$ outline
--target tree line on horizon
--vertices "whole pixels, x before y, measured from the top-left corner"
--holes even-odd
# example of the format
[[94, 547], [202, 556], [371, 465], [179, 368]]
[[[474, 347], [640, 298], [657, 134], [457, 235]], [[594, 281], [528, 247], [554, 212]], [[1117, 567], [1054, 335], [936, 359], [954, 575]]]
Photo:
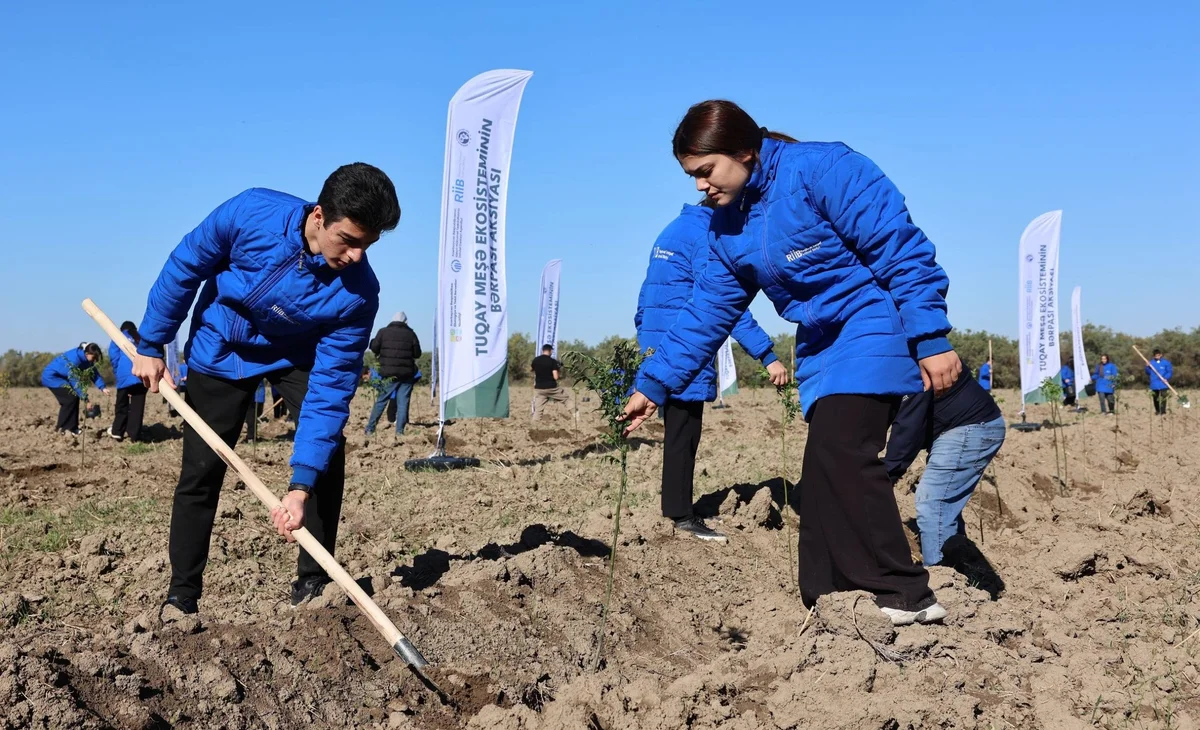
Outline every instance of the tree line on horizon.
[[[1083, 340], [1089, 369], [1094, 373], [1100, 354], [1107, 354], [1118, 368], [1123, 387], [1132, 388], [1149, 385], [1142, 363], [1132, 348], [1135, 344], [1148, 358], [1155, 348], [1161, 349], [1174, 366], [1174, 376], [1170, 382], [1178, 388], [1200, 387], [1200, 326], [1188, 331], [1180, 329], [1164, 330], [1150, 337], [1136, 337], [1098, 325], [1088, 324], [1083, 326]], [[1019, 387], [1018, 347], [1015, 339], [980, 331], [954, 329], [949, 336], [951, 343], [974, 376], [987, 357], [989, 339], [992, 343], [996, 388], [1014, 388]], [[0, 371], [12, 387], [39, 387], [42, 371], [50, 361], [61, 353], [26, 352], [10, 349], [0, 357]], [[510, 334], [508, 369], [510, 383], [523, 384], [532, 379], [530, 364], [541, 348], [527, 333]], [[612, 335], [593, 345], [580, 340], [560, 341], [557, 348], [560, 359], [566, 352], [577, 351], [602, 359], [609, 357], [619, 342], [634, 342], [633, 338]], [[757, 376], [762, 367], [735, 343], [733, 349], [740, 387], [760, 387], [763, 381]], [[790, 365], [794, 334], [784, 333], [773, 337], [776, 354], [785, 365]], [[1060, 350], [1064, 364], [1071, 360], [1071, 331], [1060, 332]], [[418, 366], [425, 376], [422, 383], [427, 385], [431, 366], [431, 353], [426, 351], [418, 361]], [[100, 366], [100, 372], [106, 383], [114, 384], [111, 365], [106, 356]], [[563, 373], [568, 385], [574, 383], [569, 373]]]

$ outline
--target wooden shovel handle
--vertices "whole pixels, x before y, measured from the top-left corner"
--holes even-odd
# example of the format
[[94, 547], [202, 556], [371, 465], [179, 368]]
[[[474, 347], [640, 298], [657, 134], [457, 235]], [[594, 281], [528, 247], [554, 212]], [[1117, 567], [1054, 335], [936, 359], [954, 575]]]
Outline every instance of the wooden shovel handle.
[[[363, 612], [383, 637], [399, 653], [397, 646], [411, 645], [408, 641], [375, 603], [305, 527], [291, 532], [297, 541], [321, 566]], [[250, 468], [198, 415], [164, 379], [158, 384], [161, 394], [218, 456], [234, 469], [253, 494], [270, 510], [279, 505], [280, 501], [253, 472]], [[103, 311], [89, 298], [82, 301], [82, 307], [100, 326], [128, 357], [135, 358], [136, 352], [133, 343], [126, 338]]]

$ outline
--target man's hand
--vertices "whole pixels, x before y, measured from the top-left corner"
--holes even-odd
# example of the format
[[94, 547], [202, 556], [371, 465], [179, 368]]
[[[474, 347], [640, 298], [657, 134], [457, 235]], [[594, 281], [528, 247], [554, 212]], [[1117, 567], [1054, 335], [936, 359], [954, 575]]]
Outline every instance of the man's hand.
[[641, 393], [635, 391], [626, 406], [620, 421], [628, 421], [630, 425], [624, 430], [623, 435], [627, 436], [657, 411], [658, 406]]
[[935, 392], [935, 396], [941, 396], [954, 384], [962, 370], [961, 360], [955, 352], [952, 350], [919, 360], [919, 365], [924, 386], [924, 390], [928, 391], [932, 388]]
[[136, 377], [140, 378], [144, 386], [148, 387], [151, 392], [155, 393], [159, 392], [159, 381], [165, 378], [171, 387], [175, 389], [175, 384], [163, 359], [144, 356], [139, 354], [135, 354], [131, 373]]
[[305, 512], [305, 503], [308, 498], [308, 494], [301, 490], [292, 490], [281, 500], [281, 504], [273, 508], [270, 513], [272, 522], [280, 535], [290, 542], [296, 542], [291, 532], [304, 526]]
[[786, 385], [790, 382], [791, 378], [787, 369], [780, 361], [776, 360], [766, 367], [770, 382], [777, 387], [781, 387]]

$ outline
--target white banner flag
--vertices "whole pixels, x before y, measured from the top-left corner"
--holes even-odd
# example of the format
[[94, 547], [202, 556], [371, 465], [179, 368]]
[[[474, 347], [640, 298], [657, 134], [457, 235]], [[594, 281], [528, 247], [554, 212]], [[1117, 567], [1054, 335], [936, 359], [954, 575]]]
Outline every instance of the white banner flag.
[[522, 93], [532, 72], [517, 70], [494, 70], [478, 75], [462, 86], [449, 103], [441, 217], [437, 338], [440, 371], [438, 377], [441, 419], [485, 417], [504, 418], [509, 416], [507, 365], [507, 303], [505, 257], [505, 215], [513, 137]]
[[1019, 348], [1021, 387], [1024, 403], [1040, 403], [1046, 401], [1041, 392], [1041, 385], [1047, 377], [1060, 382], [1061, 361], [1059, 347], [1058, 300], [1058, 268], [1062, 210], [1043, 214], [1030, 223], [1021, 236], [1019, 250]]
[[1071, 304], [1073, 333], [1072, 346], [1072, 351], [1077, 394], [1081, 396], [1086, 395], [1085, 387], [1092, 381], [1086, 360], [1086, 355], [1083, 344], [1081, 305], [1081, 287], [1077, 286], [1073, 289]]
[[739, 392], [731, 338], [726, 340], [717, 353], [717, 364], [719, 387], [719, 392], [722, 398], [733, 395]]
[[535, 348], [535, 354], [540, 354], [542, 346], [549, 344], [553, 347], [552, 357], [557, 358], [560, 287], [561, 269], [562, 260], [554, 259], [547, 263], [542, 271], [539, 305], [539, 316], [537, 338], [534, 344]]

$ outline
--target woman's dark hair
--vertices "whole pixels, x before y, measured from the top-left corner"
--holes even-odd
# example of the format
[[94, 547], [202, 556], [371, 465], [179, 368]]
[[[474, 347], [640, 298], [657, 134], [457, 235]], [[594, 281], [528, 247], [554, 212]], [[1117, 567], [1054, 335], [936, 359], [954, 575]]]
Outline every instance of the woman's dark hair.
[[672, 140], [673, 153], [676, 158], [720, 154], [735, 157], [749, 153], [756, 162], [762, 139], [769, 138], [785, 142], [798, 142], [795, 138], [759, 126], [751, 116], [735, 103], [727, 100], [707, 100], [694, 105], [689, 109], [677, 127]]
[[1102, 358], [1111, 363], [1111, 359], [1107, 353], [1102, 353], [1101, 356]]
[[327, 226], [346, 217], [363, 228], [376, 233], [382, 233], [394, 229], [399, 222], [401, 211], [393, 183], [383, 171], [369, 164], [358, 162], [339, 167], [326, 179], [317, 201], [322, 209]]
[[101, 362], [103, 358], [102, 351], [96, 343], [89, 343], [85, 344], [81, 343], [81, 346], [84, 350], [85, 354], [94, 356], [96, 364], [97, 363]]
[[124, 321], [120, 327], [121, 331], [130, 336], [135, 344], [140, 344], [140, 337], [135, 324], [131, 321]]

